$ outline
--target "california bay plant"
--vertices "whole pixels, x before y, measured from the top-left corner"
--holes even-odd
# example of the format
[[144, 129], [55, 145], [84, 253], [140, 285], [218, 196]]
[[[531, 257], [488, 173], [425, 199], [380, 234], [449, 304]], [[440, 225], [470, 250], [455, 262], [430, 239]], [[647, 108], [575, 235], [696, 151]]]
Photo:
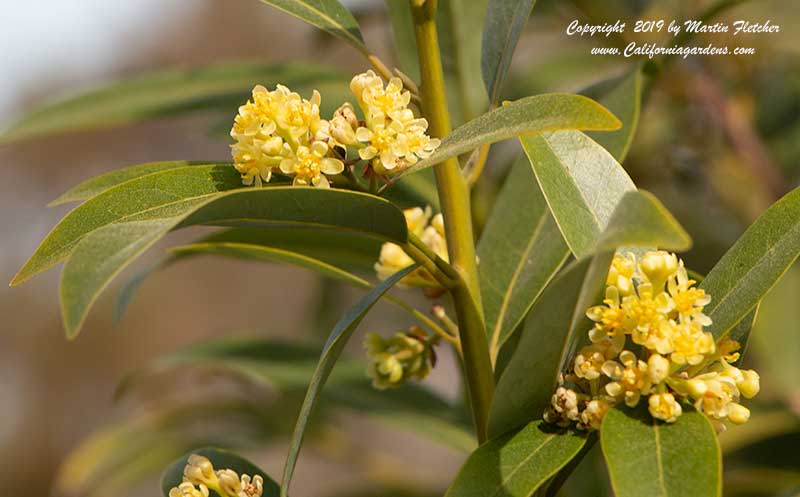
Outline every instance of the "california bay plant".
[[[293, 264], [363, 290], [363, 296], [332, 328], [322, 351], [267, 342], [214, 342], [165, 359], [159, 366], [209, 363], [280, 385], [286, 391], [304, 391], [282, 475], [269, 475], [237, 455], [221, 449], [195, 447], [165, 470], [162, 493], [170, 497], [286, 497], [314, 409], [325, 390], [361, 395], [360, 409], [400, 411], [416, 426], [471, 452], [447, 492], [448, 497], [553, 495], [598, 438], [616, 496], [720, 496], [722, 461], [716, 433], [749, 420], [747, 401], [759, 392], [759, 374], [738, 366], [759, 302], [800, 254], [800, 190], [795, 189], [766, 210], [704, 278], [694, 275], [676, 253], [690, 249], [692, 239], [655, 196], [636, 187], [621, 165], [635, 133], [642, 93], [641, 66], [609, 82], [613, 97], [599, 102], [577, 94], [543, 94], [502, 102], [503, 85], [517, 41], [535, 3], [531, 0], [450, 1], [425, 0], [389, 1], [402, 69], [391, 69], [366, 46], [354, 17], [336, 0], [264, 0], [352, 45], [371, 68], [344, 78], [339, 71], [295, 65], [205, 68], [197, 73], [210, 84], [194, 85], [177, 73], [42, 108], [7, 131], [6, 139], [130, 122], [211, 102], [222, 102], [233, 118], [230, 131], [232, 162], [159, 162], [119, 169], [81, 183], [54, 202], [81, 202], [48, 235], [11, 283], [17, 285], [63, 262], [59, 294], [67, 338], [76, 338], [95, 299], [123, 269], [170, 232], [201, 224], [225, 229], [175, 250], [159, 264], [125, 287], [122, 307], [144, 275], [179, 258], [208, 254]], [[524, 152], [511, 168], [477, 244], [469, 194], [486, 167], [492, 143], [517, 139]], [[416, 384], [426, 379], [443, 348], [450, 348], [461, 362], [470, 422], [464, 424], [453, 406]], [[367, 313], [381, 300], [407, 311], [408, 327], [368, 333], [363, 340], [367, 364], [351, 375], [353, 362], [341, 355]], [[430, 309], [416, 307], [403, 299], [415, 291], [430, 299]], [[125, 106], [124, 96], [148, 91], [153, 98]], [[443, 65], [446, 44], [459, 46], [461, 55]], [[481, 45], [473, 44], [475, 23], [484, 25]], [[312, 362], [300, 379], [285, 372]], [[238, 101], [244, 80], [249, 83], [247, 98]], [[432, 169], [436, 195], [426, 190]], [[369, 375], [368, 391], [359, 381]]]

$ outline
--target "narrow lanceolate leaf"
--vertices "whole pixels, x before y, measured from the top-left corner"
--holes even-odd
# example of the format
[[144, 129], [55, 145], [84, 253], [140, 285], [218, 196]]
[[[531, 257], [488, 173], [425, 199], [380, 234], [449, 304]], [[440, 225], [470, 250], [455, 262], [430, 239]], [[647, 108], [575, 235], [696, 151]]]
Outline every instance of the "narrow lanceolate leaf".
[[525, 316], [551, 278], [569, 255], [569, 250], [562, 237], [537, 184], [527, 159], [523, 156], [512, 168], [489, 218], [478, 247], [480, 277], [487, 330], [490, 338], [490, 349], [494, 357]]
[[371, 273], [382, 243], [376, 239], [355, 233], [289, 226], [277, 226], [267, 228], [230, 228], [205, 237], [192, 244], [173, 248], [170, 255], [142, 270], [125, 282], [118, 294], [114, 308], [114, 321], [119, 322], [144, 281], [154, 272], [191, 257], [203, 255], [217, 255], [254, 261], [275, 262], [294, 264], [307, 269], [318, 270], [322, 274], [365, 288], [370, 286], [368, 282], [351, 272]]
[[752, 310], [788, 269], [800, 254], [800, 188], [794, 190], [775, 203], [755, 221], [710, 272], [700, 285], [713, 299], [704, 311], [714, 321], [708, 328], [718, 339], [723, 337]]
[[584, 134], [576, 131], [559, 131], [521, 137], [522, 146], [529, 158], [538, 182], [564, 238], [575, 256], [580, 257], [589, 252], [607, 225], [611, 215], [625, 193], [635, 190], [635, 185], [625, 171], [609, 152]]
[[267, 246], [237, 243], [196, 243], [173, 248], [172, 252], [179, 257], [202, 255], [214, 255], [259, 261], [289, 264], [311, 270], [323, 276], [362, 288], [371, 288], [370, 283], [363, 279], [351, 273], [317, 259], [295, 252]]
[[524, 98], [507, 104], [484, 114], [455, 129], [451, 134], [444, 138], [440, 147], [428, 158], [403, 171], [395, 177], [400, 177], [434, 165], [451, 157], [469, 152], [487, 143], [492, 143], [522, 135], [560, 130], [612, 130], [620, 128], [621, 122], [606, 109], [596, 102], [583, 96], [568, 94], [544, 94]]
[[622, 163], [627, 155], [637, 129], [641, 110], [642, 84], [643, 79], [641, 65], [637, 65], [632, 71], [584, 90], [580, 93], [596, 100], [616, 115], [622, 122], [622, 127], [618, 130], [610, 132], [588, 132], [589, 136], [611, 153], [618, 162]]
[[601, 445], [616, 497], [685, 497], [716, 497], [721, 495], [721, 454], [716, 434], [706, 416], [688, 407], [675, 423], [664, 423], [653, 418], [641, 403], [638, 409], [619, 407], [610, 410], [605, 416], [601, 429]]
[[350, 12], [337, 0], [261, 0], [262, 2], [277, 8], [344, 40], [360, 50], [366, 50], [360, 30], [357, 22]]
[[189, 209], [176, 209], [171, 205], [148, 211], [125, 222], [116, 222], [95, 230], [83, 238], [74, 249], [62, 273], [60, 292], [63, 317], [68, 338], [75, 338], [92, 304], [114, 276], [159, 239], [174, 229], [198, 224], [256, 226], [294, 225], [309, 228], [334, 228], [403, 243], [408, 235], [403, 213], [388, 202], [378, 197], [348, 191], [293, 187], [271, 187], [258, 189], [245, 189], [217, 194], [204, 199]]
[[[116, 391], [117, 399], [145, 380], [152, 379], [158, 380], [162, 373], [191, 370], [229, 373], [251, 384], [291, 395], [300, 394], [306, 389], [319, 360], [319, 347], [311, 344], [300, 344], [273, 340], [238, 338], [225, 338], [198, 344], [159, 359], [145, 369], [130, 375], [121, 382]], [[320, 398], [329, 406], [362, 412], [377, 421], [416, 432], [464, 451], [472, 451], [475, 447], [466, 410], [456, 407], [422, 385], [410, 384], [388, 391], [381, 391], [374, 388], [365, 372], [364, 361], [340, 358]]]
[[484, 23], [481, 54], [481, 67], [483, 79], [491, 102], [495, 103], [499, 101], [503, 82], [510, 66], [512, 57], [523, 29], [527, 22], [536, 0], [490, 0], [488, 6]]
[[215, 448], [204, 448], [191, 452], [183, 456], [171, 464], [166, 470], [162, 478], [161, 486], [163, 497], [169, 497], [169, 490], [179, 485], [183, 480], [183, 470], [190, 455], [195, 454], [203, 456], [210, 460], [215, 470], [232, 469], [240, 475], [246, 474], [252, 477], [257, 475], [263, 477], [263, 492], [260, 497], [277, 497], [279, 493], [279, 488], [276, 482], [272, 479], [262, 470], [246, 459], [234, 453]]
[[[89, 233], [109, 224], [128, 220], [135, 217], [139, 220], [147, 220], [158, 216], [167, 217], [179, 215], [198, 205], [211, 195], [241, 187], [241, 178], [231, 165], [211, 164], [173, 168], [168, 168], [121, 182], [88, 200], [66, 215], [48, 235], [12, 281], [12, 286], [21, 283], [67, 258], [80, 240]], [[170, 209], [170, 214], [165, 214], [159, 209]]]
[[366, 295], [341, 318], [332, 331], [324, 348], [316, 369], [311, 379], [296, 425], [290, 444], [289, 452], [284, 469], [281, 485], [281, 497], [287, 497], [289, 488], [309, 419], [318, 400], [323, 387], [348, 341], [360, 323], [375, 303], [394, 285], [418, 266], [414, 265], [400, 271], [378, 285]]
[[346, 86], [347, 76], [337, 69], [299, 64], [267, 64], [252, 62], [236, 62], [154, 72], [120, 81], [73, 97], [46, 103], [28, 113], [0, 135], [0, 142], [54, 133], [87, 129], [94, 129], [126, 124], [201, 110], [216, 109], [234, 115], [237, 107], [247, 100], [253, 87], [258, 84], [272, 87], [279, 82], [297, 91], [308, 91], [312, 88], [331, 85]]
[[586, 435], [570, 431], [558, 431], [540, 421], [536, 421], [515, 432], [492, 439], [472, 453], [447, 492], [445, 497], [530, 497], [574, 457], [578, 454], [586, 442]]
[[146, 163], [119, 169], [94, 177], [77, 185], [50, 202], [49, 206], [55, 206], [67, 203], [84, 201], [113, 187], [140, 177], [173, 169], [179, 169], [196, 165], [214, 165], [207, 162], [177, 161], [168, 161], [166, 162], [158, 162]]
[[563, 371], [579, 344], [587, 340], [586, 333], [591, 327], [591, 323], [585, 316], [586, 309], [600, 302], [613, 252], [617, 247], [657, 246], [669, 250], [687, 250], [692, 240], [657, 199], [647, 192], [633, 191], [624, 196], [618, 208], [612, 216], [608, 227], [596, 245], [596, 252], [573, 263], [553, 280], [535, 303], [527, 317], [516, 349], [498, 382], [489, 418], [489, 436], [497, 436], [541, 417], [556, 386], [559, 373]]

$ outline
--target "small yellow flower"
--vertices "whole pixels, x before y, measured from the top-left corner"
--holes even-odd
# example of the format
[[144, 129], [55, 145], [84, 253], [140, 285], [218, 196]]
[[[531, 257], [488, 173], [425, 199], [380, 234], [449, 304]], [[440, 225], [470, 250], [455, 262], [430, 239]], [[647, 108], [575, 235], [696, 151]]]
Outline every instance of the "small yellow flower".
[[263, 479], [259, 474], [251, 478], [248, 474], [243, 474], [240, 481], [242, 489], [240, 496], [243, 497], [261, 497], [263, 490]]
[[380, 390], [399, 386], [410, 378], [422, 380], [431, 372], [431, 352], [430, 345], [420, 337], [404, 332], [398, 332], [387, 340], [375, 333], [368, 334], [364, 342], [364, 347], [371, 362], [368, 371], [373, 380], [373, 385]]
[[715, 372], [700, 375], [694, 379], [704, 382], [704, 388], [696, 387], [692, 388], [695, 401], [695, 407], [710, 417], [718, 419], [723, 419], [728, 417], [731, 403], [738, 400], [739, 392], [733, 379], [729, 377], [723, 376]]
[[595, 328], [590, 331], [590, 337], [594, 342], [603, 335], [614, 336], [617, 334], [624, 334], [629, 325], [629, 321], [624, 310], [620, 305], [620, 296], [618, 287], [614, 286], [607, 286], [605, 294], [604, 305], [596, 306], [589, 308], [586, 313], [587, 317], [595, 322]]
[[615, 254], [607, 277], [607, 286], [612, 287], [616, 287], [620, 295], [629, 295], [633, 290], [633, 279], [636, 269], [636, 260], [635, 255], [631, 253], [623, 254]]
[[594, 344], [581, 348], [576, 356], [574, 362], [574, 372], [577, 377], [588, 380], [594, 380], [600, 377], [603, 365], [607, 359], [601, 348]]
[[579, 400], [577, 394], [574, 390], [566, 388], [562, 386], [557, 389], [551, 399], [551, 406], [556, 413], [563, 418], [572, 421], [576, 421], [579, 419], [578, 400]]
[[600, 429], [603, 418], [612, 405], [608, 400], [600, 398], [589, 401], [584, 409], [580, 414], [580, 422], [577, 427], [580, 429], [591, 429], [595, 430]]
[[696, 321], [692, 321], [687, 323], [680, 323], [672, 326], [673, 332], [672, 338], [673, 350], [670, 356], [671, 361], [676, 364], [681, 365], [687, 364], [692, 365], [696, 365], [701, 363], [706, 355], [714, 354], [715, 350], [715, 342], [713, 337], [710, 333], [702, 331], [702, 326]]
[[430, 225], [425, 228], [420, 238], [425, 245], [429, 247], [438, 256], [447, 262], [449, 262], [444, 228], [443, 216], [440, 212], [432, 218]]
[[342, 174], [344, 167], [342, 160], [326, 157], [329, 148], [326, 143], [319, 141], [314, 141], [310, 147], [299, 146], [295, 154], [282, 160], [279, 167], [283, 173], [294, 177], [293, 185], [311, 186], [327, 188], [331, 185], [325, 175], [333, 175]]
[[648, 374], [648, 364], [638, 359], [634, 353], [626, 350], [620, 353], [619, 357], [621, 364], [615, 361], [608, 361], [603, 364], [602, 370], [605, 375], [614, 380], [605, 386], [606, 392], [611, 396], [618, 399], [623, 398], [627, 406], [632, 407], [637, 405], [641, 395], [649, 393], [651, 383]]
[[666, 294], [662, 292], [654, 294], [654, 286], [650, 283], [641, 283], [636, 287], [636, 291], [623, 299], [622, 307], [628, 317], [632, 322], [632, 340], [639, 345], [644, 345], [652, 350], [657, 350], [663, 354], [665, 348], [669, 348], [664, 335], [667, 331], [661, 326], [667, 319], [665, 312], [669, 310], [670, 304], [669, 299]]
[[313, 136], [319, 129], [321, 121], [319, 113], [319, 106], [321, 99], [319, 92], [314, 89], [311, 100], [304, 99], [298, 94], [281, 85], [277, 85], [274, 95], [276, 102], [274, 106], [275, 110], [275, 120], [279, 133], [286, 140], [293, 144], [298, 145]]
[[429, 225], [432, 214], [430, 206], [426, 206], [425, 209], [418, 207], [406, 209], [403, 212], [409, 232], [419, 237], [421, 237], [428, 226]]
[[664, 393], [656, 393], [649, 396], [648, 403], [648, 408], [650, 413], [654, 418], [662, 420], [668, 423], [672, 423], [676, 421], [678, 417], [682, 414], [682, 408], [671, 393], [666, 392]]
[[737, 386], [742, 396], [748, 399], [752, 398], [758, 394], [760, 390], [760, 378], [758, 373], [753, 370], [742, 370], [743, 376], [742, 381], [737, 383]]
[[171, 488], [168, 494], [169, 497], [209, 497], [209, 490], [203, 485], [199, 485], [197, 489], [195, 485], [189, 482], [183, 482], [178, 485], [179, 486]]
[[673, 302], [674, 308], [681, 319], [692, 319], [705, 326], [711, 325], [711, 319], [702, 313], [704, 306], [708, 304], [711, 300], [704, 290], [694, 287], [696, 282], [690, 278], [681, 260], [679, 267], [674, 275], [668, 280], [667, 285], [668, 292]]

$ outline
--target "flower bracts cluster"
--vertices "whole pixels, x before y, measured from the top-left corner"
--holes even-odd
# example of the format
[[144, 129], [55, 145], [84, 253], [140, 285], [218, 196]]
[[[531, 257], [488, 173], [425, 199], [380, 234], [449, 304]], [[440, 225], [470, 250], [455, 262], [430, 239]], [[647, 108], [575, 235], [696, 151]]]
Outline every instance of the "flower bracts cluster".
[[204, 456], [193, 454], [188, 458], [183, 474], [183, 482], [169, 491], [169, 497], [209, 497], [209, 490], [216, 492], [220, 497], [261, 497], [263, 490], [263, 478], [258, 475], [252, 476], [245, 474], [239, 475], [232, 469], [215, 470], [210, 460]]
[[707, 415], [718, 430], [724, 429], [724, 420], [740, 425], [749, 419], [750, 411], [739, 403], [741, 398], [751, 398], [759, 392], [759, 377], [756, 371], [739, 369], [731, 364], [739, 359], [737, 343], [727, 338], [715, 343], [714, 337], [703, 328], [712, 322], [702, 311], [711, 298], [690, 279], [682, 261], [669, 252], [648, 252], [638, 262], [633, 254], [615, 255], [609, 272], [603, 304], [589, 308], [585, 314], [596, 324], [588, 333], [591, 343], [578, 351], [544, 415], [546, 421], [566, 426], [575, 423], [579, 429], [597, 429], [608, 409], [619, 402], [633, 408], [645, 397], [651, 416], [666, 422], [675, 422], [682, 413], [681, 403], [690, 403]]
[[[240, 107], [230, 133], [235, 142], [231, 147], [235, 167], [240, 174], [245, 185], [261, 185], [271, 180], [273, 173], [280, 173], [292, 178], [294, 185], [325, 187], [331, 186], [328, 177], [338, 176], [361, 159], [368, 162], [365, 172], [381, 175], [399, 171], [430, 155], [439, 145], [439, 140], [430, 138], [426, 133], [428, 125], [426, 119], [416, 118], [409, 108], [410, 93], [404, 90], [400, 78], [392, 78], [385, 87], [383, 80], [371, 70], [353, 77], [350, 87], [364, 116], [364, 120], [358, 120], [354, 106], [345, 102], [328, 121], [320, 117], [321, 95], [315, 90], [309, 100], [281, 85], [270, 91], [259, 85], [252, 90], [252, 99]], [[348, 158], [348, 148], [354, 156]]]
[[382, 390], [400, 386], [409, 379], [423, 380], [430, 372], [436, 361], [436, 356], [433, 348], [437, 339], [428, 336], [420, 327], [412, 327], [408, 332], [397, 332], [387, 340], [375, 332], [368, 334], [364, 341], [364, 347], [370, 362], [368, 372], [373, 381], [373, 387]]

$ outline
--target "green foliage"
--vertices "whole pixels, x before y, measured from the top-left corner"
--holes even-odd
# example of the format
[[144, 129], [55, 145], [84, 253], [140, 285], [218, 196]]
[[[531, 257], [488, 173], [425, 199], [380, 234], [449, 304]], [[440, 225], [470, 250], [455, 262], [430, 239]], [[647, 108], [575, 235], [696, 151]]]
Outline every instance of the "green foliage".
[[116, 82], [71, 98], [54, 101], [36, 108], [0, 134], [0, 142], [70, 131], [102, 128], [204, 110], [214, 110], [224, 112], [233, 116], [238, 105], [246, 101], [253, 86], [267, 82], [280, 82], [301, 91], [309, 91], [313, 88], [341, 92], [335, 88], [346, 86], [347, 76], [337, 69], [293, 63], [287, 64], [266, 64], [258, 62], [240, 62], [216, 64], [192, 68], [159, 71]]
[[683, 413], [675, 423], [663, 423], [652, 418], [643, 405], [635, 410], [623, 407], [611, 409], [605, 416], [601, 429], [601, 444], [615, 493], [619, 497], [638, 497], [644, 495], [658, 497], [681, 496], [712, 497], [721, 496], [721, 458], [719, 446], [715, 432], [706, 416], [693, 410]]
[[[228, 338], [201, 343], [160, 358], [146, 368], [126, 377], [118, 386], [116, 396], [121, 397], [149, 378], [158, 378], [161, 374], [189, 368], [194, 371], [210, 371], [230, 374], [262, 387], [274, 389], [283, 394], [294, 395], [304, 391], [317, 366], [320, 347], [314, 344], [290, 343], [275, 340]], [[417, 432], [462, 451], [471, 451], [475, 447], [468, 430], [466, 414], [426, 388], [412, 384], [388, 391], [379, 391], [373, 388], [366, 374], [363, 362], [341, 357], [320, 395], [321, 402], [336, 408], [343, 408], [367, 414], [370, 418], [389, 425]]]
[[503, 83], [511, 63], [511, 59], [522, 31], [527, 22], [536, 0], [489, 0], [483, 31], [481, 54], [481, 68], [483, 80], [492, 105], [499, 102]]
[[[269, 477], [265, 472], [246, 459], [231, 452], [215, 448], [203, 448], [190, 452], [172, 463], [164, 473], [161, 484], [163, 497], [167, 497], [171, 488], [175, 487], [183, 481], [183, 470], [190, 455], [195, 454], [207, 457], [212, 463], [215, 470], [232, 469], [240, 475], [245, 473], [251, 476], [260, 475], [264, 480], [264, 486], [262, 497], [277, 497], [279, 493], [279, 488], [276, 482]], [[217, 495], [212, 490], [211, 495]]]
[[800, 187], [786, 195], [762, 214], [716, 265], [699, 286], [714, 298], [705, 311], [713, 321], [709, 329], [717, 338], [722, 338], [753, 309], [800, 255]]
[[273, 6], [329, 33], [340, 38], [361, 51], [367, 51], [357, 22], [349, 11], [337, 0], [259, 0], [264, 3]]
[[622, 126], [619, 130], [608, 132], [588, 132], [587, 135], [608, 151], [618, 162], [622, 163], [627, 155], [637, 129], [641, 108], [643, 78], [641, 65], [637, 65], [633, 70], [623, 75], [600, 83], [584, 90], [583, 94], [598, 101], [622, 121]]
[[464, 124], [443, 139], [441, 146], [428, 158], [406, 169], [395, 177], [401, 177], [434, 165], [448, 158], [469, 152], [484, 144], [493, 143], [526, 134], [568, 129], [597, 130], [612, 130], [620, 127], [620, 121], [599, 104], [585, 97], [567, 94], [545, 94], [520, 99], [488, 112]]
[[578, 454], [586, 442], [586, 435], [573, 432], [559, 432], [540, 421], [534, 421], [518, 431], [501, 436], [491, 440], [472, 453], [447, 492], [445, 497], [530, 497], [565, 465]]
[[582, 258], [569, 266], [549, 285], [530, 311], [515, 351], [498, 382], [490, 417], [490, 434], [497, 436], [540, 417], [556, 387], [558, 376], [591, 325], [585, 315], [586, 309], [599, 302], [614, 249], [621, 246], [628, 247], [654, 245], [673, 250], [686, 250], [690, 244], [690, 238], [654, 196], [644, 192], [631, 192], [626, 195], [613, 215], [606, 231], [600, 239], [595, 255]]
[[580, 257], [589, 252], [607, 225], [612, 214], [625, 193], [635, 190], [635, 186], [626, 172], [608, 151], [582, 133], [575, 131], [561, 131], [534, 135], [527, 135], [520, 138], [524, 150], [530, 160], [541, 189], [566, 242], [575, 256]]
[[[219, 184], [231, 187], [236, 176], [227, 168], [211, 165], [206, 171], [193, 166], [184, 170], [171, 170], [124, 183], [91, 199], [76, 209], [49, 235], [12, 283], [16, 284], [69, 256], [62, 275], [60, 292], [65, 326], [69, 337], [77, 335], [92, 303], [114, 276], [145, 250], [173, 229], [199, 224], [270, 226], [284, 224], [319, 228], [336, 227], [403, 243], [406, 236], [405, 220], [399, 210], [384, 200], [364, 194], [339, 190], [322, 190], [310, 188], [276, 187], [260, 189], [241, 189], [224, 193], [212, 194]], [[165, 181], [160, 175], [178, 174], [179, 181]], [[116, 203], [120, 206], [116, 213], [103, 209]]]
[[561, 236], [544, 198], [539, 189], [527, 159], [523, 157], [515, 163], [499, 195], [478, 246], [478, 252], [481, 262], [479, 270], [487, 331], [490, 337], [490, 347], [495, 355], [514, 330], [520, 323], [550, 280], [567, 258], [569, 251]]
[[281, 497], [286, 497], [306, 430], [313, 411], [323, 387], [341, 354], [346, 344], [364, 317], [381, 296], [405, 276], [417, 268], [416, 264], [400, 271], [377, 286], [366, 295], [344, 315], [332, 330], [310, 382], [302, 407], [297, 419], [297, 423], [292, 437], [281, 484]]

